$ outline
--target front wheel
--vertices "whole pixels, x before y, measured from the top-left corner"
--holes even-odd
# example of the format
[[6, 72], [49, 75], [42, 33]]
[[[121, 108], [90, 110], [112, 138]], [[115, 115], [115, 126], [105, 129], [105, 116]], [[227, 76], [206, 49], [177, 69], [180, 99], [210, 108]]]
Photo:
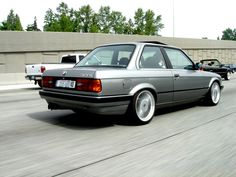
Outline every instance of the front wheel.
[[155, 99], [153, 95], [150, 91], [146, 90], [142, 90], [135, 94], [135, 95], [131, 104], [132, 104], [131, 109], [131, 117], [133, 121], [141, 125], [149, 123], [152, 119], [154, 115], [155, 111]]
[[220, 86], [218, 82], [213, 82], [213, 84], [212, 84], [210, 89], [206, 97], [206, 98], [205, 102], [206, 101], [208, 105], [212, 105], [213, 106], [218, 104], [220, 100], [221, 95], [221, 91]]

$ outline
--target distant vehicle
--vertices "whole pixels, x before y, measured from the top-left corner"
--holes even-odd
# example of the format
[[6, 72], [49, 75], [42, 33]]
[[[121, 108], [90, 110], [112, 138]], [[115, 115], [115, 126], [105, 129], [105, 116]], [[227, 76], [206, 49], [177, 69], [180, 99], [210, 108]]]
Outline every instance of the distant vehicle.
[[25, 66], [25, 70], [26, 76], [24, 77], [28, 80], [34, 80], [36, 85], [37, 83], [41, 88], [42, 84], [41, 85], [42, 75], [44, 71], [45, 73], [45, 70], [58, 69], [67, 68], [71, 68], [77, 63], [83, 59], [86, 54], [80, 53], [76, 54], [73, 54], [63, 55], [61, 59], [60, 63], [49, 63], [35, 64], [27, 65]]
[[230, 80], [230, 75], [232, 72], [232, 70], [231, 69], [227, 67], [218, 60], [216, 59], [203, 59], [205, 60], [201, 60], [200, 62], [202, 65], [202, 70], [216, 73], [220, 75], [220, 76], [226, 80]]
[[223, 66], [230, 68], [232, 73], [236, 72], [236, 64], [226, 64]]
[[46, 70], [43, 75], [43, 90], [39, 92], [41, 97], [46, 99], [49, 109], [70, 109], [78, 113], [82, 110], [102, 115], [127, 114], [127, 118], [139, 124], [145, 124], [151, 121], [157, 108], [197, 101], [203, 99], [210, 105], [217, 105], [220, 100], [222, 85], [221, 77], [217, 74], [208, 72], [200, 71], [199, 66], [190, 59], [185, 52], [178, 48], [151, 42], [132, 42], [130, 43], [124, 43], [105, 45], [96, 48], [91, 52], [80, 62], [70, 69]]

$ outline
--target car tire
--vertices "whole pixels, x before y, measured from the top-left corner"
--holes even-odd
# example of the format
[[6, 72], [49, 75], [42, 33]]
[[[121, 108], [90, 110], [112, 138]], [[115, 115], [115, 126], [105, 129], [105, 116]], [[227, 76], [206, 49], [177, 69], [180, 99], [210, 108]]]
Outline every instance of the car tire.
[[131, 105], [131, 109], [130, 110], [131, 112], [130, 117], [134, 123], [141, 125], [143, 125], [149, 123], [152, 119], [155, 113], [156, 104], [155, 99], [152, 93], [148, 90], [141, 90], [134, 95]]
[[216, 82], [213, 82], [211, 86], [205, 99], [205, 101], [208, 105], [213, 106], [217, 105], [219, 103], [221, 96], [221, 91], [219, 83], [215, 81]]
[[42, 82], [43, 81], [39, 80], [37, 82], [40, 88], [41, 87], [42, 89]]
[[227, 72], [224, 79], [226, 80], [230, 80], [230, 74], [231, 73]]

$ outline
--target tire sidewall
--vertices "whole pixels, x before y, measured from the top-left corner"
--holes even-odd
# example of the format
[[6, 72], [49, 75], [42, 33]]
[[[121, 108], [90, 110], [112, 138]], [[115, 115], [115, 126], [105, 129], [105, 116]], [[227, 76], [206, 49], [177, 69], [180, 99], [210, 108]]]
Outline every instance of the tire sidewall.
[[228, 71], [225, 76], [225, 80], [230, 80], [230, 73]]
[[[213, 82], [210, 88], [208, 98], [208, 102], [210, 105], [214, 105], [213, 106], [218, 104], [220, 100], [221, 96], [221, 91], [219, 83], [215, 81], [216, 82]], [[219, 91], [219, 98], [217, 102], [214, 101], [212, 97], [214, 96], [212, 96], [213, 92], [213, 89], [212, 91], [213, 87], [216, 85], [216, 83]]]
[[[131, 111], [130, 109], [131, 115], [131, 117], [134, 122], [141, 125], [149, 123], [152, 119], [155, 113], [156, 105], [156, 101], [153, 94], [148, 90], [142, 90], [138, 92], [134, 95], [132, 102]], [[137, 113], [136, 107], [138, 98], [139, 98], [141, 94], [144, 94], [142, 93], [146, 93], [150, 95], [154, 102], [153, 104], [154, 108], [151, 109], [152, 114], [151, 112], [150, 118], [149, 118], [146, 120], [140, 118]]]

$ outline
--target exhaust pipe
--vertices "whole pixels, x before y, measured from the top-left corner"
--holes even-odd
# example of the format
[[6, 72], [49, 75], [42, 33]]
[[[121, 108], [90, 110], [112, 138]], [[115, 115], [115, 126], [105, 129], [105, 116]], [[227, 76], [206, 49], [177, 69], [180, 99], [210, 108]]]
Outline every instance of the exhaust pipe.
[[59, 105], [52, 103], [48, 103], [48, 109], [52, 110], [61, 109]]

